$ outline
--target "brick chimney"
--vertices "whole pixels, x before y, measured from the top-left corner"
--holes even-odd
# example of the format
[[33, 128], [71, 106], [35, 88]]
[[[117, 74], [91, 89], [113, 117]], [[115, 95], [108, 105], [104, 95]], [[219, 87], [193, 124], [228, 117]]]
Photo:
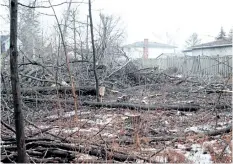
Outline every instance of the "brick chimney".
[[143, 59], [148, 59], [148, 39], [144, 39], [143, 53]]

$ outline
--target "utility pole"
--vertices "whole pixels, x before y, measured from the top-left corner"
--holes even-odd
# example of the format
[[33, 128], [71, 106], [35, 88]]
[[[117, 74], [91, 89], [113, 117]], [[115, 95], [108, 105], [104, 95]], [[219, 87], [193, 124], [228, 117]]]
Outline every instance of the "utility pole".
[[26, 163], [28, 162], [26, 154], [25, 138], [23, 118], [21, 100], [21, 95], [19, 82], [18, 69], [18, 60], [17, 39], [17, 29], [18, 9], [18, 0], [11, 0], [10, 9], [10, 60], [11, 80], [12, 90], [13, 100], [14, 112], [15, 122], [16, 138], [18, 157], [17, 162], [20, 163]]

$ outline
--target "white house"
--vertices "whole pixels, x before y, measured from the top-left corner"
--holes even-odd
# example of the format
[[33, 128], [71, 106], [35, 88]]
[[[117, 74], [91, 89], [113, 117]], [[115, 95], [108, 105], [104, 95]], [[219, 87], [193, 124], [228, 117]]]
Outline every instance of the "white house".
[[[8, 51], [10, 47], [10, 36], [8, 35], [0, 35], [0, 37], [1, 49], [0, 54], [2, 54]], [[22, 46], [22, 42], [18, 39], [17, 38], [17, 43], [18, 49]]]
[[[1, 70], [3, 66], [3, 68], [5, 67], [5, 63], [9, 61], [10, 55], [9, 56], [10, 52], [9, 54], [10, 44], [10, 36], [8, 35], [0, 35], [0, 41], [1, 45], [0, 50], [0, 68]], [[17, 43], [18, 49], [22, 46], [22, 42], [18, 39], [17, 38], [18, 45]]]
[[149, 42], [148, 39], [144, 39], [144, 41], [141, 41], [137, 42], [127, 45], [124, 46], [124, 51], [129, 58], [134, 59], [145, 58], [143, 59], [152, 58], [156, 58], [162, 54], [172, 54], [176, 53], [176, 49], [177, 47], [171, 45], [155, 42]]
[[217, 55], [221, 56], [225, 56], [232, 55], [232, 39], [228, 38], [221, 38], [223, 39], [218, 39], [218, 40], [202, 44], [191, 47], [183, 51], [184, 54], [190, 56], [200, 56], [198, 55], [205, 56], [217, 56]]

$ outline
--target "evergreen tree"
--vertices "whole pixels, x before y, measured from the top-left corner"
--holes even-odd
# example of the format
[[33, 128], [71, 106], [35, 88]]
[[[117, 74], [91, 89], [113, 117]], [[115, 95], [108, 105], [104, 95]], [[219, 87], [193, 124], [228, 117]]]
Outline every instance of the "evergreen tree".
[[40, 32], [40, 24], [38, 20], [39, 19], [39, 15], [35, 13], [35, 9], [27, 8], [23, 8], [23, 12], [21, 9], [19, 16], [20, 19], [19, 24], [19, 38], [22, 43], [22, 51], [29, 57], [33, 57], [33, 58], [37, 55], [38, 51], [36, 50], [40, 49], [40, 38], [41, 38], [39, 34]]
[[231, 28], [228, 35], [229, 38], [232, 39], [233, 33], [233, 28]]
[[226, 36], [226, 34], [224, 30], [223, 31], [223, 27], [222, 26], [219, 34], [217, 37], [217, 40], [222, 39], [224, 39]]

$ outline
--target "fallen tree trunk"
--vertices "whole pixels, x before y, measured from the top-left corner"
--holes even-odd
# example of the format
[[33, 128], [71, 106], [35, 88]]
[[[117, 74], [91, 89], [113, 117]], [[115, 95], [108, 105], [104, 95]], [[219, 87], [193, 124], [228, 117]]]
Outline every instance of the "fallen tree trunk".
[[[51, 148], [50, 149], [54, 148], [58, 149], [62, 149], [63, 151], [63, 155], [65, 150], [70, 151], [72, 151], [84, 153], [95, 156], [100, 157], [104, 159], [111, 159], [122, 162], [127, 161], [135, 162], [139, 157], [125, 153], [114, 152], [114, 151], [103, 148], [105, 147], [89, 146], [90, 147], [83, 146], [81, 145], [77, 146], [73, 144], [69, 144], [53, 142], [40, 141], [36, 142], [32, 142], [27, 144], [26, 146], [27, 150], [31, 149], [32, 147], [35, 151], [36, 149], [36, 147]], [[2, 149], [4, 149], [8, 151], [14, 151], [16, 150], [16, 146], [11, 146], [13, 147], [2, 147]], [[61, 151], [56, 151], [56, 154], [61, 153]], [[53, 153], [54, 155], [54, 150]]]
[[[185, 137], [168, 136], [162, 136], [164, 137], [147, 137], [143, 138], [146, 140], [144, 142], [150, 143], [154, 142], [169, 141], [176, 139], [179, 140], [185, 140]], [[120, 145], [124, 144], [128, 145], [135, 144], [135, 140], [130, 137], [126, 137], [128, 138], [120, 139], [115, 139], [114, 141], [112, 140], [102, 141], [103, 145], [105, 143], [111, 144], [110, 143], [114, 142], [115, 143], [119, 143]], [[139, 139], [141, 143], [143, 139], [139, 138]]]
[[[116, 108], [126, 108], [134, 110], [155, 110], [160, 109], [169, 110], [188, 111], [197, 111], [201, 108], [200, 107], [199, 105], [191, 104], [182, 104], [168, 105], [162, 104], [164, 105], [142, 105], [138, 104], [122, 103], [109, 103], [97, 102], [85, 101], [80, 104], [84, 106], [96, 107], [101, 108], [99, 107]], [[36, 102], [58, 102], [72, 104], [75, 102], [72, 100], [64, 100], [50, 99], [46, 99], [30, 98], [25, 97], [21, 98], [25, 101]]]
[[126, 108], [133, 109], [146, 110], [150, 110], [163, 109], [170, 110], [187, 111], [196, 111], [200, 109], [200, 107], [199, 105], [189, 104], [185, 104], [167, 105], [142, 105], [138, 104], [122, 103], [108, 103], [94, 102], [86, 101], [81, 104], [85, 106], [99, 107], [116, 108]]
[[[46, 142], [55, 141], [53, 139], [47, 138], [26, 138], [25, 141], [27, 143], [41, 141], [48, 141]], [[4, 145], [9, 145], [16, 144], [16, 139], [14, 138], [2, 138], [2, 141], [5, 141], [1, 144]]]
[[208, 90], [204, 91], [208, 94], [215, 93], [227, 93], [232, 94], [233, 92], [233, 91], [227, 90]]
[[[44, 95], [55, 94], [57, 93], [57, 88], [55, 87], [36, 87], [32, 88], [22, 88], [21, 91], [22, 95], [29, 95], [37, 93], [44, 94]], [[87, 86], [83, 86], [81, 87], [75, 87], [75, 90], [76, 94], [89, 95], [96, 95], [96, 91], [95, 87]], [[62, 86], [64, 87], [58, 87], [58, 93], [64, 93], [71, 94], [72, 92], [72, 87], [66, 87]], [[3, 94], [10, 93], [11, 91], [2, 90], [4, 91], [0, 92]]]
[[230, 125], [225, 128], [211, 131], [204, 133], [205, 135], [214, 136], [219, 135], [224, 133], [228, 133], [232, 131], [232, 125]]

